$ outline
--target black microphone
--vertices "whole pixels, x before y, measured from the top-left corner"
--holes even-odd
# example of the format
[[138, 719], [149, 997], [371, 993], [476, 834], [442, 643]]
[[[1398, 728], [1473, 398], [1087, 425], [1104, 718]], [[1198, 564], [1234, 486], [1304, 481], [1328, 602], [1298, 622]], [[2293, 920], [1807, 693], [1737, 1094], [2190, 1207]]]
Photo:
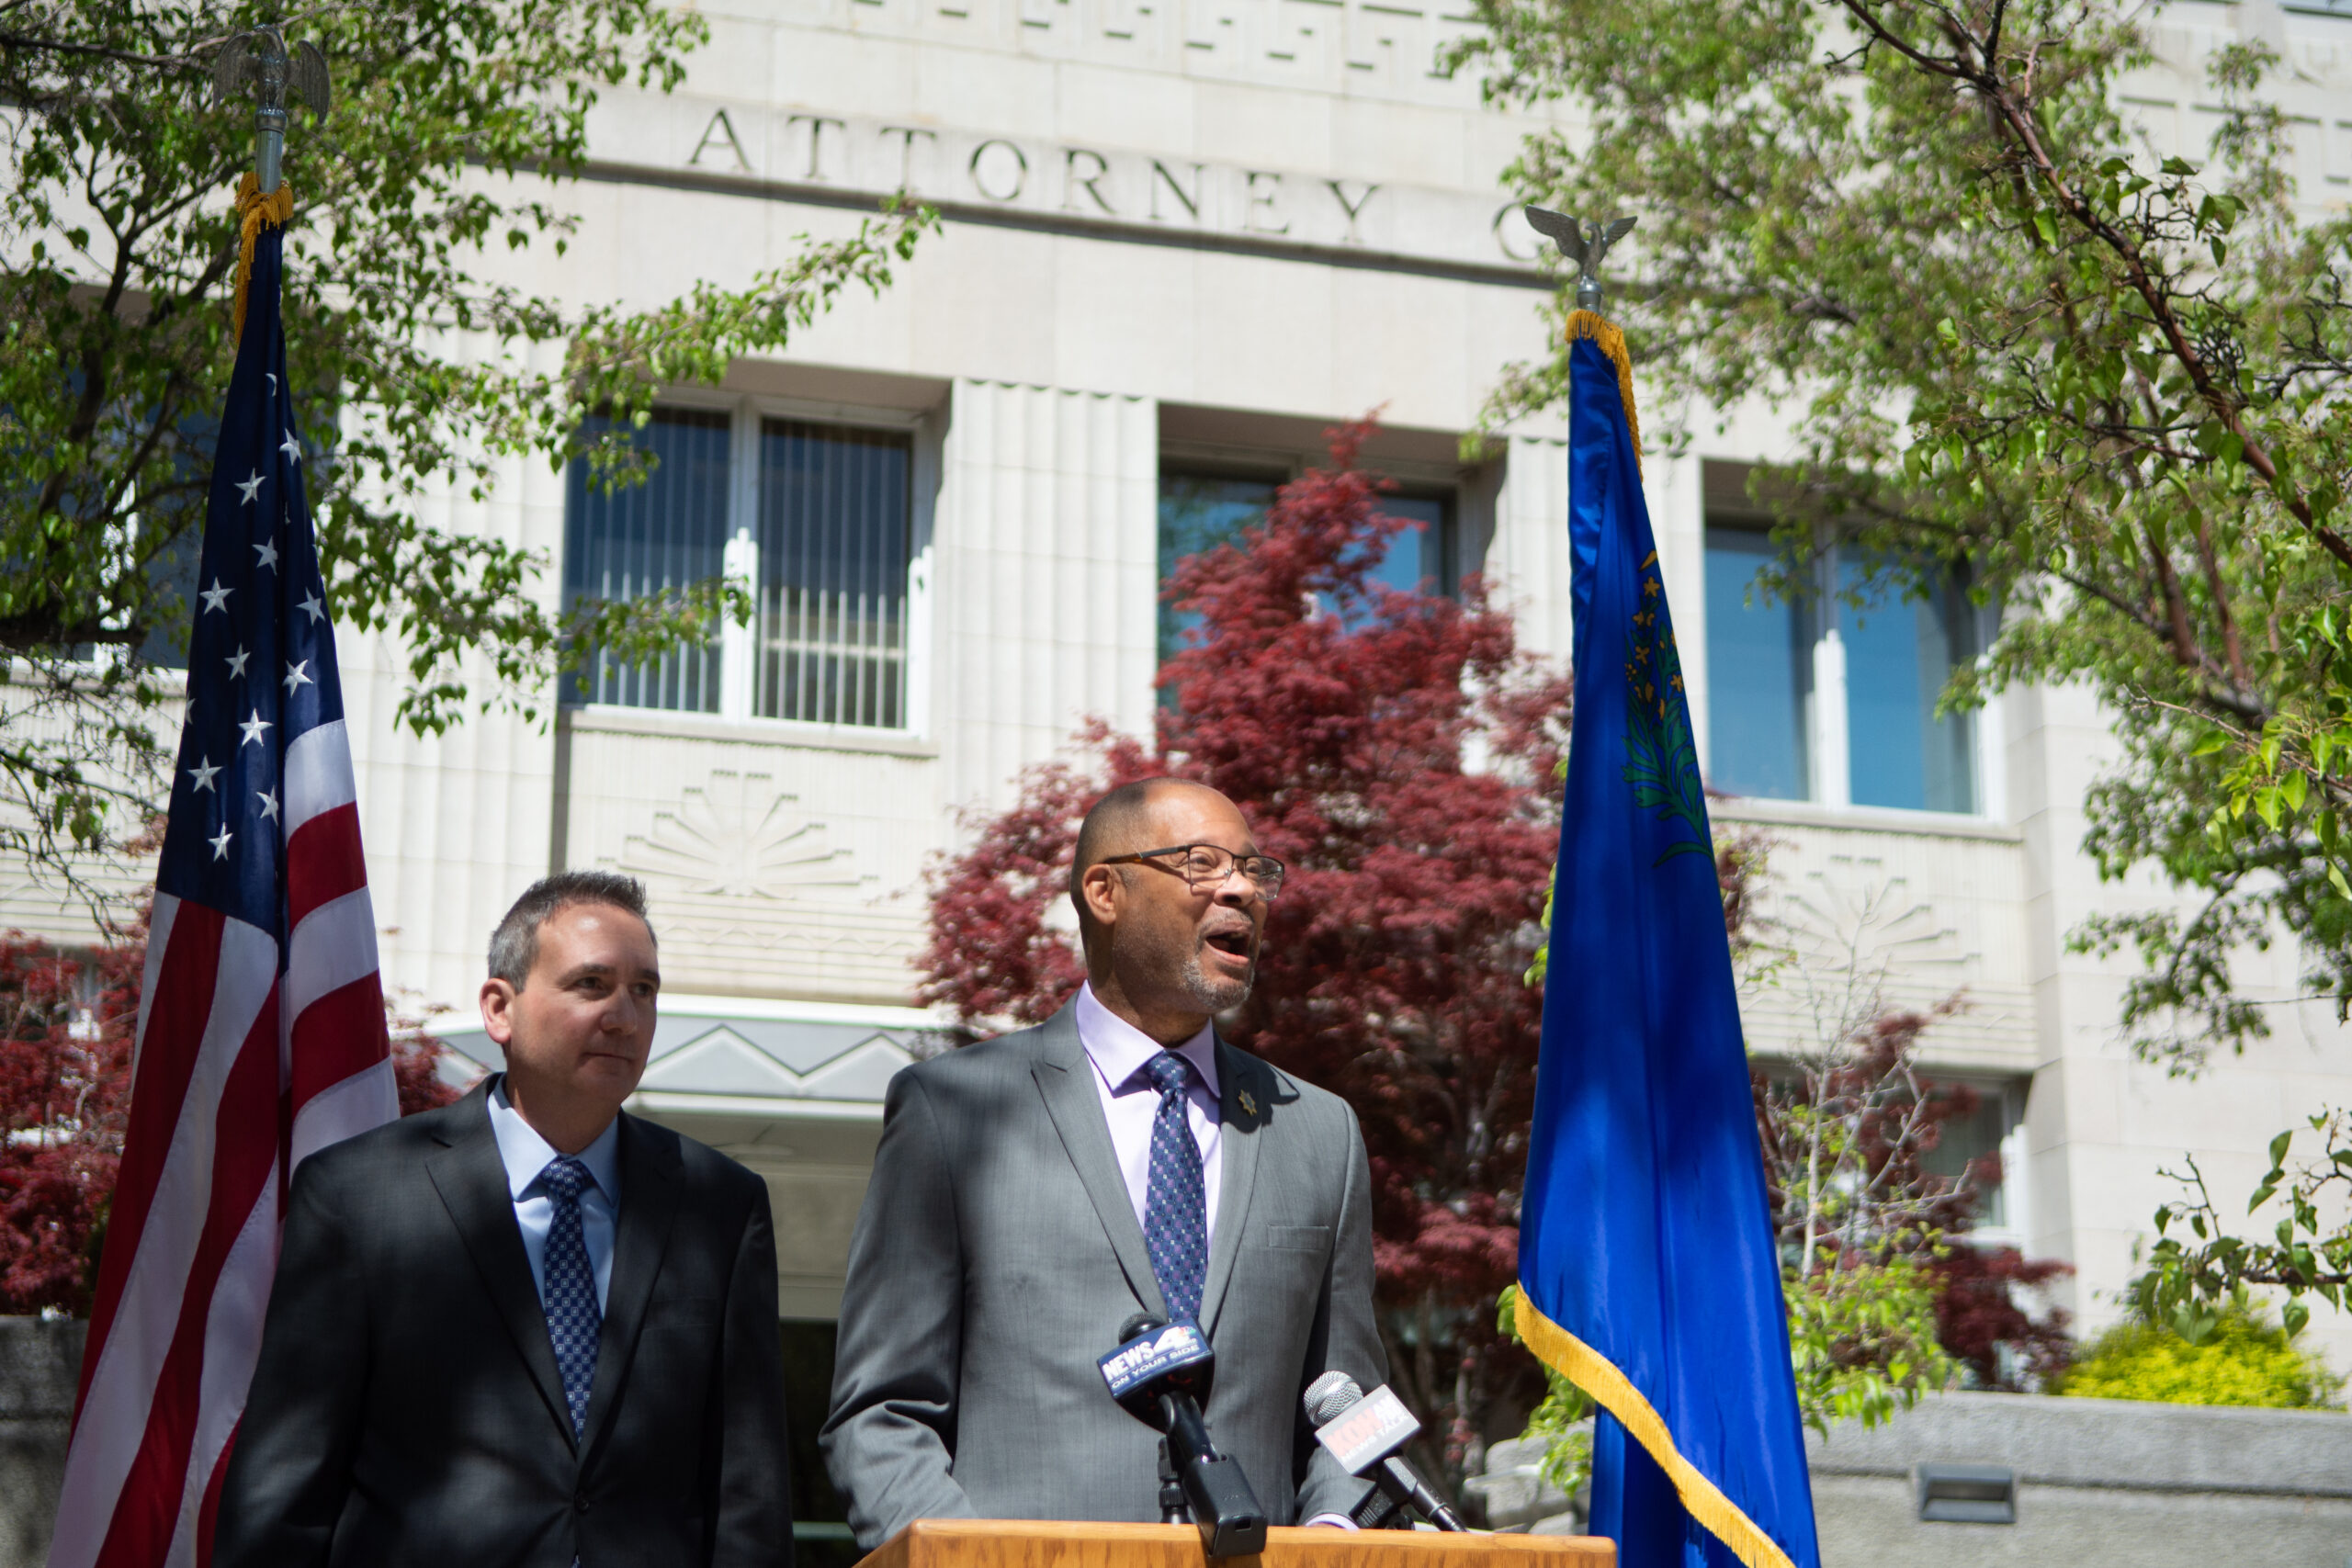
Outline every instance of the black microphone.
[[1308, 1420], [1317, 1427], [1317, 1439], [1352, 1474], [1370, 1477], [1395, 1506], [1418, 1510], [1442, 1531], [1465, 1531], [1468, 1528], [1452, 1507], [1401, 1456], [1401, 1448], [1419, 1428], [1419, 1424], [1385, 1384], [1366, 1397], [1355, 1381], [1334, 1370], [1316, 1379], [1302, 1399]]
[[1099, 1359], [1099, 1367], [1114, 1400], [1145, 1424], [1168, 1435], [1167, 1448], [1208, 1557], [1256, 1554], [1265, 1549], [1267, 1520], [1238, 1461], [1216, 1451], [1201, 1412], [1213, 1382], [1214, 1356], [1204, 1335], [1194, 1325], [1138, 1314], [1120, 1328], [1120, 1347]]

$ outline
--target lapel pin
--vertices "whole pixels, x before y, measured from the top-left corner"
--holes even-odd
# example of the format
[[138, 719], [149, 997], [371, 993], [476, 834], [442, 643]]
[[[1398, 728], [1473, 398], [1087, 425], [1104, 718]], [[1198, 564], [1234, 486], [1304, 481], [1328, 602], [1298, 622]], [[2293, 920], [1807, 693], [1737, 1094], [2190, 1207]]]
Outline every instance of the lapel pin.
[[1245, 1089], [1238, 1091], [1238, 1100], [1240, 1107], [1246, 1115], [1253, 1119], [1258, 1115], [1257, 1103], [1250, 1091]]

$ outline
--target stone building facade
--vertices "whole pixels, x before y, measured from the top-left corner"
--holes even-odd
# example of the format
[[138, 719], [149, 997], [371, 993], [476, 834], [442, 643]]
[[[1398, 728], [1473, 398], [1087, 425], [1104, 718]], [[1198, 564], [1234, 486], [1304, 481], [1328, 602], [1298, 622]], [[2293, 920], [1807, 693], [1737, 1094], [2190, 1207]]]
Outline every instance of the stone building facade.
[[[547, 553], [548, 599], [732, 571], [756, 592], [760, 621], [660, 670], [594, 670], [567, 688], [549, 725], [488, 714], [433, 740], [394, 728], [400, 660], [361, 637], [343, 643], [363, 820], [387, 976], [481, 1055], [469, 1024], [487, 931], [516, 890], [553, 867], [614, 866], [651, 886], [670, 993], [643, 1108], [738, 1154], [774, 1183], [790, 1317], [831, 1317], [887, 1079], [931, 1021], [910, 1003], [926, 867], [1090, 717], [1144, 730], [1165, 626], [1155, 597], [1169, 552], [1240, 518], [1317, 455], [1329, 423], [1379, 409], [1385, 425], [1369, 453], [1419, 527], [1383, 570], [1397, 581], [1487, 575], [1539, 653], [1564, 656], [1569, 638], [1564, 428], [1532, 420], [1468, 466], [1457, 448], [1504, 364], [1541, 355], [1546, 276], [1499, 179], [1532, 121], [1482, 106], [1476, 82], [1437, 74], [1434, 53], [1470, 24], [1438, 0], [713, 0], [710, 40], [674, 95], [612, 91], [597, 113], [569, 254], [525, 255], [519, 279], [573, 299], [655, 304], [706, 278], [738, 285], [902, 186], [939, 206], [945, 225], [881, 298], [850, 297], [780, 359], [737, 364], [723, 386], [675, 396], [651, 428], [663, 474], [646, 493], [602, 501], [568, 475], [514, 465], [489, 502], [447, 502], [447, 518]], [[1733, 793], [1717, 816], [1770, 829], [1779, 913], [1827, 944], [1845, 932], [1894, 1001], [1968, 1000], [1926, 1040], [1933, 1066], [1986, 1091], [1967, 1150], [2004, 1161], [1994, 1235], [2076, 1268], [2060, 1295], [2086, 1324], [2108, 1318], [2165, 1188], [2157, 1168], [2193, 1152], [2224, 1196], [2250, 1187], [2272, 1134], [2352, 1093], [2352, 1035], [2298, 992], [2290, 951], [2254, 962], [2273, 1038], [2192, 1083], [2132, 1060], [2115, 1027], [2124, 964], [2069, 951], [2083, 918], [2163, 897], [2154, 886], [2102, 885], [2081, 851], [2084, 793], [2111, 745], [2102, 714], [2075, 690], [2010, 692], [1971, 718], [1935, 720], [1932, 691], [1987, 629], [1956, 598], [1845, 622], [1746, 600], [1757, 545], [1744, 471], [1781, 447], [1770, 410], [1650, 410], [1691, 430], [1690, 448], [1646, 476], [1710, 780]], [[2170, 6], [2128, 99], [2160, 152], [2198, 147], [2211, 122], [2199, 62], [2219, 40], [2253, 34], [2281, 47], [2305, 200], [2339, 206], [2352, 188], [2352, 17], [2249, 1]], [[1753, 998], [1753, 1043], [1781, 1050], [1810, 1029], [1820, 1000], [1786, 987]], [[73, 920], [18, 885], [0, 889], [0, 919], [73, 938]], [[2352, 1320], [2313, 1326], [2338, 1366], [2352, 1365]]]

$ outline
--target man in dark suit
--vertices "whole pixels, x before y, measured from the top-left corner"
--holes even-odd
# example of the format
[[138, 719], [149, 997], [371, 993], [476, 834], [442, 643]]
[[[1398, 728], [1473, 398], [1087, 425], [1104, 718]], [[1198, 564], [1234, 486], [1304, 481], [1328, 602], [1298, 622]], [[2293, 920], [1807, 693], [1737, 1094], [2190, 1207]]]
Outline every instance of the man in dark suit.
[[535, 885], [497, 928], [481, 1002], [487, 1031], [505, 1054], [505, 1070], [454, 1105], [373, 1130], [310, 1156], [296, 1172], [259, 1361], [219, 1505], [215, 1568], [413, 1564], [424, 1568], [636, 1568], [642, 1564], [788, 1568], [792, 1552], [774, 1247], [767, 1193], [761, 1179], [696, 1143], [619, 1111], [647, 1065], [660, 981], [640, 886], [610, 873], [569, 873]]
[[1088, 814], [1069, 878], [1090, 976], [1070, 1004], [1044, 1024], [905, 1068], [890, 1083], [876, 1166], [853, 1238], [824, 1453], [861, 1547], [872, 1549], [917, 1517], [964, 1517], [1156, 1521], [1157, 1436], [1111, 1401], [1096, 1364], [1136, 1310], [1199, 1323], [1217, 1354], [1208, 1423], [1218, 1447], [1238, 1460], [1271, 1521], [1342, 1524], [1369, 1490], [1313, 1441], [1300, 1395], [1315, 1377], [1335, 1368], [1369, 1388], [1385, 1382], [1385, 1357], [1373, 1322], [1369, 1166], [1353, 1111], [1342, 1101], [1218, 1039], [1211, 1020], [1246, 998], [1270, 903], [1284, 876], [1229, 800], [1205, 786], [1164, 778], [1113, 791]]

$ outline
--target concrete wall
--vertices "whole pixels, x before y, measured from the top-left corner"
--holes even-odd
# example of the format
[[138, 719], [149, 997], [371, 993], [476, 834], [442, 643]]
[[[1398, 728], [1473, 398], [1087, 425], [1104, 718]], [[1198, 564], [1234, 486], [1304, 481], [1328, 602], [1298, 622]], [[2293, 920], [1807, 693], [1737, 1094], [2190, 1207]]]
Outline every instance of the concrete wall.
[[29, 1317], [0, 1317], [0, 1568], [36, 1568], [46, 1557], [59, 1491], [76, 1382], [87, 1325], [77, 1321], [50, 1322]]
[[[1825, 1568], [1871, 1568], [1896, 1563], [1924, 1568], [1979, 1568], [2028, 1563], [2083, 1568], [2204, 1568], [2224, 1563], [2262, 1563], [2267, 1568], [2346, 1568], [2352, 1561], [2352, 1417], [2339, 1413], [2208, 1408], [2100, 1400], [1958, 1393], [1935, 1397], [1872, 1432], [1847, 1426], [1808, 1441]], [[1918, 1522], [1913, 1472], [1923, 1462], [2007, 1466], [2018, 1476], [2018, 1522], [2009, 1526]]]

